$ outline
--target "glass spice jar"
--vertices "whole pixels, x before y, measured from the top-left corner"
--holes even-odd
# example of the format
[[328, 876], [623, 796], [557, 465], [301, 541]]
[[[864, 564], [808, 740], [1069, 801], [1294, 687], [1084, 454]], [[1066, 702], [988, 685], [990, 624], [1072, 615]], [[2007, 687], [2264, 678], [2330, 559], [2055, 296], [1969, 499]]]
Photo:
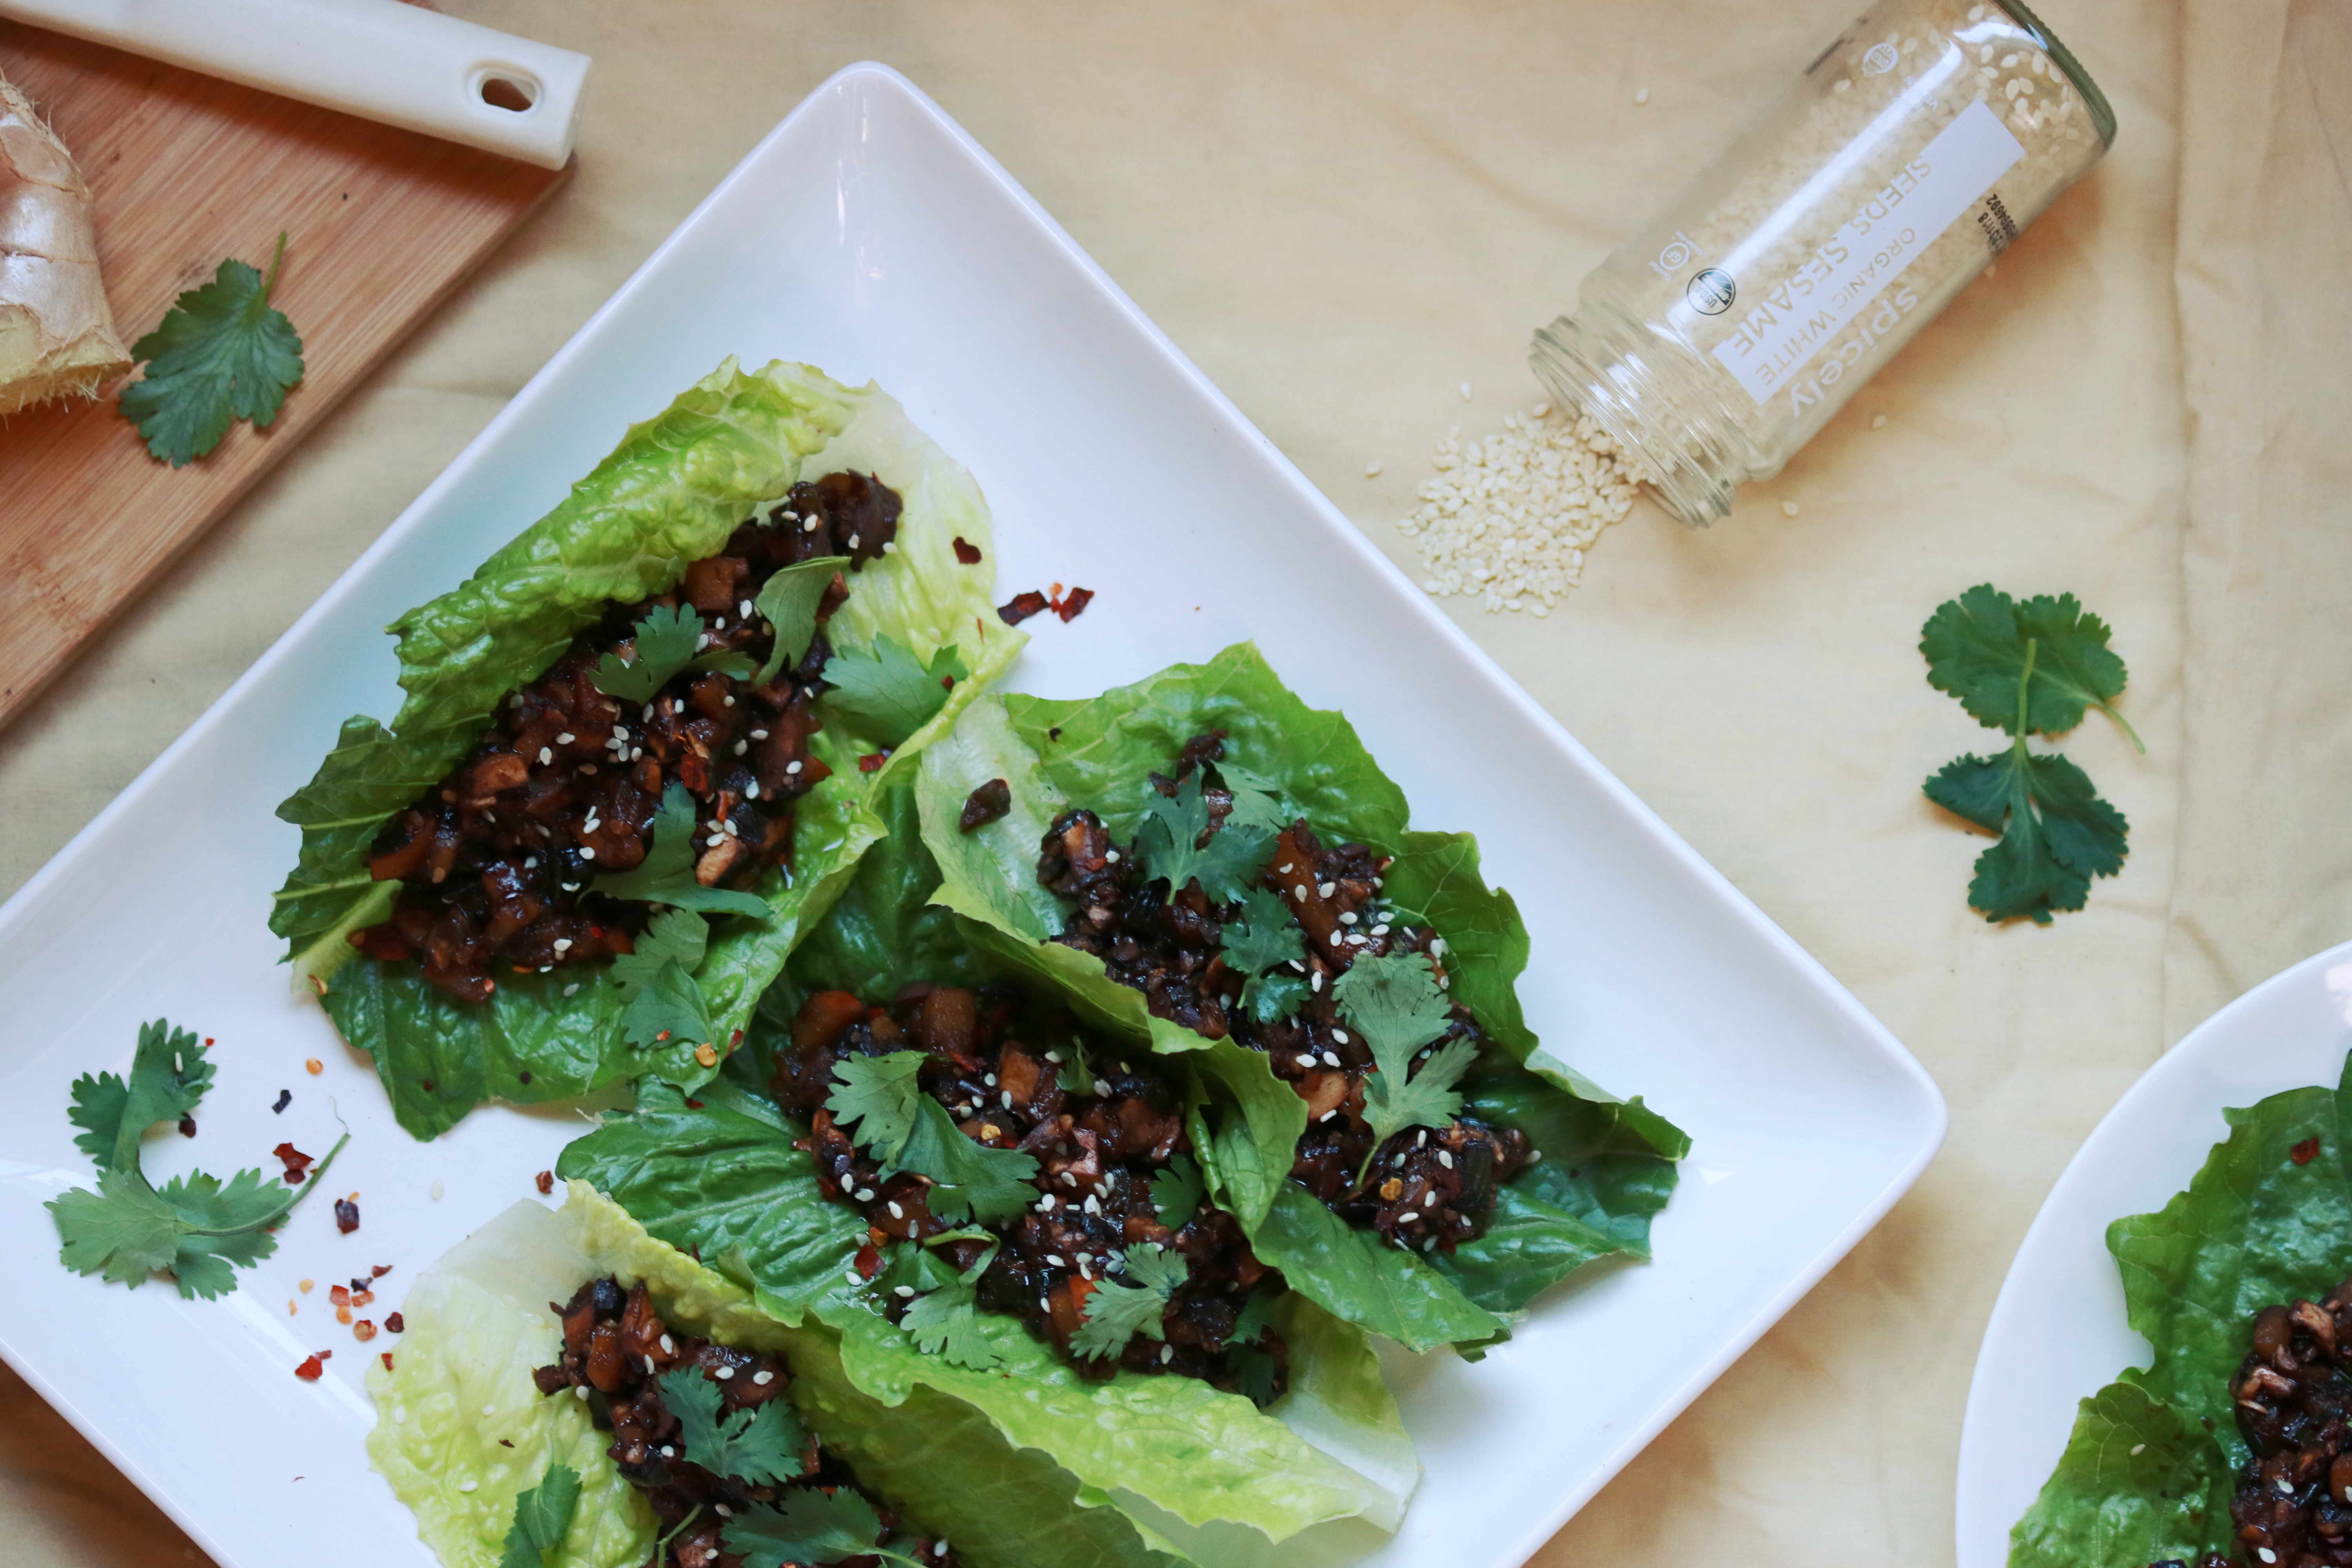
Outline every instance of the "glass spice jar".
[[1672, 511], [1695, 526], [1728, 514], [1737, 485], [1773, 475], [1877, 369], [2107, 150], [2116, 131], [2110, 105], [2068, 50], [2021, 4], [1948, 0], [1885, 0], [1852, 25], [1812, 62], [1793, 95], [1581, 282], [1577, 310], [1536, 331], [1530, 363], [1555, 399], [1592, 417]]

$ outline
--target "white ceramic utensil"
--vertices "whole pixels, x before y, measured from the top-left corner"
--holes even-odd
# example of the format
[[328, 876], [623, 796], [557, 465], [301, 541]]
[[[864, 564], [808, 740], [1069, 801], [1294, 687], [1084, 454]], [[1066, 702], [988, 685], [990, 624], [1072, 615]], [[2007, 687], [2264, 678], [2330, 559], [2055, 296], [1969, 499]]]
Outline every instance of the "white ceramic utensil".
[[0, 0], [0, 15], [352, 115], [488, 150], [540, 166], [560, 169], [570, 156], [589, 57], [515, 37], [395, 0]]

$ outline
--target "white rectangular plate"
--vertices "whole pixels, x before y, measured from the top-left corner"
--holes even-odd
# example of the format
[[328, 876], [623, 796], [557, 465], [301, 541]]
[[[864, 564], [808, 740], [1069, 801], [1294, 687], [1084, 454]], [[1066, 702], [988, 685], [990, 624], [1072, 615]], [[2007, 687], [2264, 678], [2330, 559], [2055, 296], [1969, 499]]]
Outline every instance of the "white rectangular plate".
[[[1042, 618], [1010, 684], [1045, 695], [1084, 695], [1251, 637], [1307, 700], [1346, 710], [1428, 826], [1473, 829], [1527, 916], [1538, 954], [1520, 993], [1548, 1047], [1619, 1092], [1643, 1094], [1696, 1140], [1683, 1185], [1655, 1229], [1656, 1263], [1606, 1271], [1546, 1300], [1515, 1340], [1474, 1367], [1446, 1353], [1391, 1363], [1428, 1473], [1402, 1533], [1376, 1562], [1517, 1564], [1841, 1258], [1915, 1179], [1941, 1142], [1947, 1116], [1933, 1082], [1858, 1004], [1604, 771], [1417, 591], [1200, 374], [986, 153], [900, 76], [864, 65], [834, 77], [766, 140], [332, 589], [214, 708], [0, 912], [0, 988], [11, 1015], [0, 1061], [0, 1246], [16, 1267], [0, 1302], [0, 1352], [225, 1565], [299, 1565], [358, 1541], [384, 1566], [430, 1563], [406, 1514], [364, 1464], [364, 1355], [323, 1300], [327, 1284], [391, 1263], [380, 1315], [415, 1270], [521, 1194], [583, 1124], [574, 1110], [486, 1110], [431, 1145], [395, 1128], [366, 1059], [341, 1046], [316, 1003], [290, 993], [265, 919], [298, 839], [271, 810], [310, 774], [347, 714], [391, 715], [398, 702], [386, 622], [460, 580], [593, 466], [623, 432], [728, 356], [804, 359], [853, 384], [873, 376], [982, 481], [996, 511], [1001, 596], [1055, 580], [1098, 595], [1075, 623]], [[131, 1290], [68, 1274], [43, 1201], [91, 1177], [64, 1116], [74, 1076], [127, 1064], [138, 1022], [163, 1014], [218, 1039], [219, 1075], [195, 1139], [151, 1142], [151, 1168], [229, 1173], [287, 1136], [315, 1155], [332, 1141], [331, 1100], [356, 1134], [331, 1185], [361, 1194], [362, 1229], [340, 1237], [325, 1203], [308, 1203], [233, 1300], [182, 1304], [163, 1284]], [[294, 1364], [320, 1347], [336, 1351], [324, 1382], [298, 1383]]]

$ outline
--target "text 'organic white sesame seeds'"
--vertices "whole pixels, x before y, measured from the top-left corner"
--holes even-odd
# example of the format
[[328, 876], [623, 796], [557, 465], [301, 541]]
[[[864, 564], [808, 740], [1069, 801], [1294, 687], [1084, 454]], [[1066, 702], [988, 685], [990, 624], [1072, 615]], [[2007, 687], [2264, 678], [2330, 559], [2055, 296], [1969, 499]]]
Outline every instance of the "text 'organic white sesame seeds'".
[[1476, 595], [1488, 612], [1528, 609], [1543, 617], [1580, 578], [1585, 552], [1603, 529], [1623, 519], [1633, 503], [1638, 484], [1612, 441], [1593, 422], [1538, 405], [1525, 415], [1506, 416], [1503, 432], [1465, 445], [1457, 430], [1438, 444], [1431, 460], [1438, 474], [1420, 487], [1421, 504], [1398, 527], [1417, 542], [1423, 563], [1421, 585], [1433, 596]]

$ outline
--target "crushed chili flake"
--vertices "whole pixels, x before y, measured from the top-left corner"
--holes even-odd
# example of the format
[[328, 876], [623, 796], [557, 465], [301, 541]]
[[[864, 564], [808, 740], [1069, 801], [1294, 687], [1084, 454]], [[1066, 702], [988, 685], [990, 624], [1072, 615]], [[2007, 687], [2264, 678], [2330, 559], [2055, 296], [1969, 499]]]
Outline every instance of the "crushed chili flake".
[[339, 1233], [349, 1234], [355, 1231], [360, 1226], [360, 1213], [356, 1203], [349, 1199], [337, 1199], [333, 1206], [335, 1221]]
[[1066, 597], [1053, 607], [1065, 624], [1071, 622], [1085, 610], [1095, 595], [1092, 590], [1075, 586]]
[[371, 1268], [371, 1278], [380, 1279], [393, 1271], [394, 1266], [385, 1265], [375, 1265]]
[[354, 1339], [362, 1342], [373, 1340], [377, 1334], [376, 1325], [371, 1321], [362, 1319], [352, 1324]]
[[404, 1332], [404, 1319], [400, 1311], [395, 1310], [388, 1315], [384, 1321], [383, 1326], [390, 1332], [399, 1334]]
[[870, 1279], [880, 1270], [881, 1258], [878, 1248], [869, 1241], [859, 1248], [856, 1256], [855, 1266], [861, 1278]]
[[961, 563], [967, 565], [978, 564], [982, 559], [982, 552], [960, 535], [953, 538], [952, 546], [956, 557]]
[[295, 1370], [295, 1375], [301, 1380], [315, 1382], [321, 1377], [323, 1371], [321, 1355], [314, 1353], [299, 1364]]
[[281, 1089], [279, 1095], [271, 1107], [273, 1113], [281, 1113], [290, 1102], [291, 1093], [289, 1089]]
[[350, 1305], [338, 1305], [335, 1310], [337, 1322], [347, 1326], [352, 1323], [353, 1318]]
[[197, 1132], [197, 1125], [192, 1115], [184, 1115], [177, 1123], [177, 1129], [184, 1137], [194, 1138]]
[[392, 1352], [381, 1352], [380, 1358], [386, 1371], [391, 1372], [394, 1367], [394, 1356]]
[[312, 1291], [316, 1282], [310, 1279], [303, 1279], [299, 1281], [299, 1288], [300, 1291], [307, 1294]]
[[2321, 1140], [2315, 1136], [2296, 1143], [2291, 1150], [2291, 1158], [2297, 1166], [2309, 1164], [2320, 1152]]
[[341, 1283], [331, 1287], [329, 1294], [331, 1301], [339, 1306], [348, 1304], [352, 1295], [350, 1289]]
[[306, 1072], [312, 1076], [320, 1075], [323, 1071], [323, 1063], [319, 1058], [306, 1058], [304, 1065]]
[[685, 1100], [685, 1105], [689, 1109], [703, 1109], [706, 1103], [698, 1100], [689, 1098]]
[[283, 1163], [285, 1181], [288, 1184], [300, 1185], [317, 1157], [301, 1152], [289, 1141], [280, 1142], [271, 1152]]
[[858, 759], [858, 766], [861, 773], [869, 773], [878, 771], [888, 758], [885, 752], [861, 755]]
[[543, 1195], [551, 1194], [553, 1183], [553, 1175], [551, 1170], [542, 1170], [533, 1177], [537, 1190]]
[[352, 1292], [350, 1299], [352, 1307], [363, 1308], [372, 1304], [375, 1298], [373, 1291], [362, 1289]]
[[697, 1046], [693, 1054], [698, 1064], [707, 1068], [716, 1067], [719, 1059], [719, 1054], [714, 1046], [707, 1041]]
[[1018, 594], [1010, 601], [997, 609], [1000, 619], [1009, 626], [1014, 626], [1049, 608], [1049, 601], [1045, 594], [1033, 590]]

